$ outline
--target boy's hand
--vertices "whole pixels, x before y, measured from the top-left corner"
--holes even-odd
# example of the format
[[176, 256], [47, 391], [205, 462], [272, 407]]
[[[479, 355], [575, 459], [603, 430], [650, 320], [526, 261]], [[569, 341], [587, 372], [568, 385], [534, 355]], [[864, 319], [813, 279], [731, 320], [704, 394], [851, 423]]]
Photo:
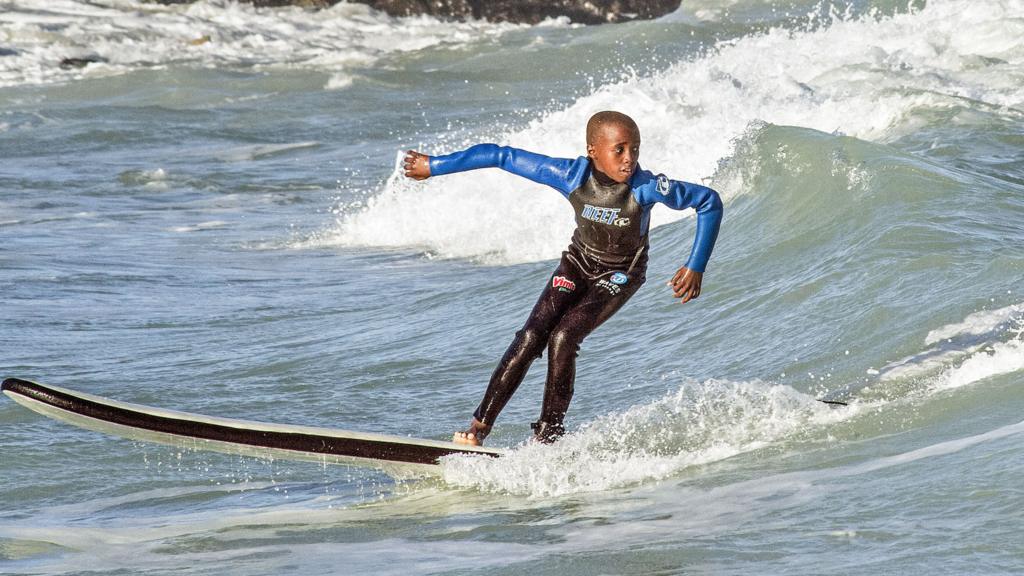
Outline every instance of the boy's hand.
[[702, 277], [702, 273], [691, 270], [685, 267], [680, 267], [668, 284], [673, 290], [675, 297], [682, 299], [680, 303], [685, 303], [700, 296]]
[[403, 164], [405, 172], [404, 173], [405, 176], [416, 180], [423, 180], [430, 177], [429, 156], [420, 153], [409, 149], [406, 153]]

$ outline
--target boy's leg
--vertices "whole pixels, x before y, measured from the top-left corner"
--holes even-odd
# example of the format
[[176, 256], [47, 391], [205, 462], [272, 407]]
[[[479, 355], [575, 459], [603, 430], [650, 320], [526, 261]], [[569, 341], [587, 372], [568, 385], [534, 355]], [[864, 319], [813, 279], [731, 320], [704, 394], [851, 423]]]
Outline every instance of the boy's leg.
[[516, 335], [493, 373], [481, 403], [474, 413], [474, 420], [466, 431], [455, 434], [454, 441], [477, 444], [486, 436], [498, 415], [523, 380], [532, 362], [541, 355], [547, 344], [549, 335], [565, 311], [580, 300], [585, 288], [584, 278], [576, 266], [564, 257], [548, 281], [524, 326]]
[[[564, 433], [563, 420], [574, 391], [575, 363], [580, 344], [584, 338], [621, 308], [646, 280], [642, 270], [629, 275], [623, 285], [611, 282], [612, 275], [606, 275], [591, 281], [586, 295], [564, 313], [550, 335], [548, 345], [548, 372], [540, 420], [533, 425], [536, 438], [543, 442], [551, 442]], [[614, 276], [618, 281], [623, 276]]]

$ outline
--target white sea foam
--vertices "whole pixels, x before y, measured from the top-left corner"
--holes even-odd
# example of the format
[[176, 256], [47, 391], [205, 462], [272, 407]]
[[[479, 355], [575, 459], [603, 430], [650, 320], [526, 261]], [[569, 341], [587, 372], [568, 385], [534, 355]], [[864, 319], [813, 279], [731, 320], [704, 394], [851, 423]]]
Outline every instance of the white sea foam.
[[184, 233], [211, 230], [223, 227], [228, 225], [228, 223], [224, 221], [215, 220], [211, 221], [203, 222], [188, 226], [179, 226], [168, 229], [173, 232]]
[[278, 144], [266, 144], [239, 146], [227, 149], [218, 149], [210, 154], [223, 162], [234, 162], [249, 161], [277, 155], [297, 150], [319, 146], [319, 142], [311, 141], [306, 142], [301, 142]]
[[926, 337], [925, 343], [929, 345], [961, 336], [974, 336], [983, 335], [998, 329], [1012, 320], [1024, 318], [1024, 304], [1015, 304], [994, 310], [986, 310], [973, 313], [969, 315], [961, 322], [953, 323], [931, 331]]
[[620, 413], [605, 416], [552, 445], [527, 444], [498, 459], [470, 457], [450, 457], [444, 463], [443, 478], [449, 484], [487, 491], [519, 494], [538, 497], [605, 490], [670, 476], [688, 467], [717, 461], [776, 442], [798, 438], [825, 425], [846, 419], [859, 412], [856, 407], [832, 408], [790, 387], [756, 382], [730, 382], [713, 380], [704, 382], [686, 382], [678, 390], [650, 403], [635, 406]]
[[[71, 0], [12, 0], [4, 3], [0, 16], [0, 46], [13, 54], [0, 57], [0, 86], [45, 83], [90, 77], [107, 76], [167, 64], [190, 64], [199, 66], [275, 68], [280, 67], [300, 67], [332, 73], [372, 65], [388, 54], [420, 50], [431, 46], [460, 46], [521, 27], [513, 24], [495, 24], [479, 21], [461, 23], [443, 22], [429, 17], [393, 18], [357, 3], [343, 3], [315, 12], [299, 8], [257, 8], [248, 3], [223, 0], [205, 0], [186, 5], [162, 5], [134, 0], [103, 0], [87, 3]], [[97, 61], [80, 69], [62, 70], [58, 65], [64, 58], [85, 58]]]
[[939, 388], [958, 387], [992, 376], [1020, 370], [1024, 363], [1024, 342], [1021, 338], [1021, 330], [1024, 325], [1024, 304], [1020, 303], [992, 310], [985, 310], [971, 313], [961, 321], [948, 324], [929, 332], [925, 338], [926, 348], [922, 351], [885, 365], [875, 373], [881, 381], [903, 380], [921, 377], [938, 378], [937, 384]]
[[[953, 345], [959, 341], [966, 340], [974, 344], [960, 356], [966, 358], [960, 363], [944, 370], [936, 379], [936, 386], [941, 389], [958, 388], [992, 377], [1024, 370], [1024, 304], [1016, 304], [994, 310], [977, 312], [967, 316], [964, 321], [945, 326], [929, 333], [925, 341], [930, 344]], [[1007, 335], [1011, 336], [1009, 340], [1001, 341]]]
[[332, 90], [340, 90], [348, 87], [352, 85], [354, 81], [354, 77], [351, 74], [339, 73], [331, 76], [325, 86], [325, 89]]
[[937, 387], [942, 389], [959, 388], [992, 377], [1024, 370], [1024, 339], [1018, 337], [1010, 341], [991, 344], [973, 353], [962, 363], [944, 372], [937, 380]]
[[[548, 112], [524, 128], [497, 139], [502, 143], [560, 157], [576, 157], [583, 149], [583, 125], [593, 112], [614, 107], [636, 118], [644, 137], [641, 165], [676, 178], [699, 182], [715, 175], [719, 165], [734, 153], [735, 144], [760, 122], [807, 127], [875, 141], [890, 141], [916, 128], [915, 112], [924, 109], [947, 109], [966, 104], [997, 107], [1019, 107], [1024, 101], [1024, 34], [1024, 0], [1010, 0], [981, 4], [964, 0], [939, 0], [916, 12], [878, 19], [872, 16], [837, 22], [816, 31], [774, 30], [720, 44], [707, 55], [675, 64], [655, 75], [604, 86], [562, 110]], [[557, 193], [492, 169], [414, 183], [402, 179], [397, 169], [385, 186], [359, 213], [341, 213], [336, 230], [317, 239], [317, 244], [418, 247], [443, 256], [472, 258], [486, 262], [511, 263], [555, 258], [564, 247], [573, 226], [571, 214]], [[731, 177], [711, 181], [727, 199], [745, 191], [742, 179]], [[656, 207], [651, 221], [654, 226], [681, 218], [683, 214]], [[855, 174], [850, 181], [869, 179], [871, 174]], [[448, 152], [439, 146], [424, 151], [432, 154]]]
[[169, 186], [169, 180], [168, 173], [162, 168], [158, 168], [151, 170], [128, 170], [119, 174], [118, 178], [121, 183], [125, 185], [136, 186], [142, 186], [151, 190], [166, 190]]

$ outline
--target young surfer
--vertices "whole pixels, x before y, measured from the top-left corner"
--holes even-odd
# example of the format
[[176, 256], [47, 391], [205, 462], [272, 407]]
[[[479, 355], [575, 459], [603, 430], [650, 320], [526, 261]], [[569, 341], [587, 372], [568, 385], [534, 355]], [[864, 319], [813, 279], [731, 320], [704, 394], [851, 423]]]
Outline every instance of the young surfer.
[[410, 149], [404, 159], [405, 175], [416, 180], [481, 168], [496, 167], [558, 190], [573, 206], [577, 226], [571, 241], [529, 317], [498, 364], [469, 428], [454, 435], [453, 442], [479, 445], [489, 433], [498, 415], [524, 378], [531, 363], [548, 349], [548, 371], [540, 418], [532, 426], [536, 441], [552, 442], [564, 433], [563, 420], [573, 394], [576, 355], [583, 339], [624, 305], [646, 280], [648, 234], [651, 208], [658, 202], [676, 210], [695, 208], [697, 215], [696, 236], [688, 262], [677, 270], [669, 284], [682, 304], [700, 296], [702, 276], [715, 243], [723, 211], [719, 195], [710, 188], [657, 175], [638, 167], [640, 135], [637, 125], [628, 115], [606, 110], [591, 116], [586, 129], [586, 156], [573, 159], [553, 158], [514, 148], [482, 143], [452, 154], [430, 157]]

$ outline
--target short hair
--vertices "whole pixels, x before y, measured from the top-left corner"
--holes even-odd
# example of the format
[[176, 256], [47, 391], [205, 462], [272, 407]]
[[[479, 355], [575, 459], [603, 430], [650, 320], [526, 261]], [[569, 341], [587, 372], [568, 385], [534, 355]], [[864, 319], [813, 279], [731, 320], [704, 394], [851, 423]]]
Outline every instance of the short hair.
[[586, 142], [588, 146], [594, 143], [598, 134], [603, 127], [607, 125], [616, 125], [621, 126], [639, 135], [639, 128], [633, 119], [627, 115], [617, 111], [602, 111], [593, 115], [588, 121], [586, 129]]

